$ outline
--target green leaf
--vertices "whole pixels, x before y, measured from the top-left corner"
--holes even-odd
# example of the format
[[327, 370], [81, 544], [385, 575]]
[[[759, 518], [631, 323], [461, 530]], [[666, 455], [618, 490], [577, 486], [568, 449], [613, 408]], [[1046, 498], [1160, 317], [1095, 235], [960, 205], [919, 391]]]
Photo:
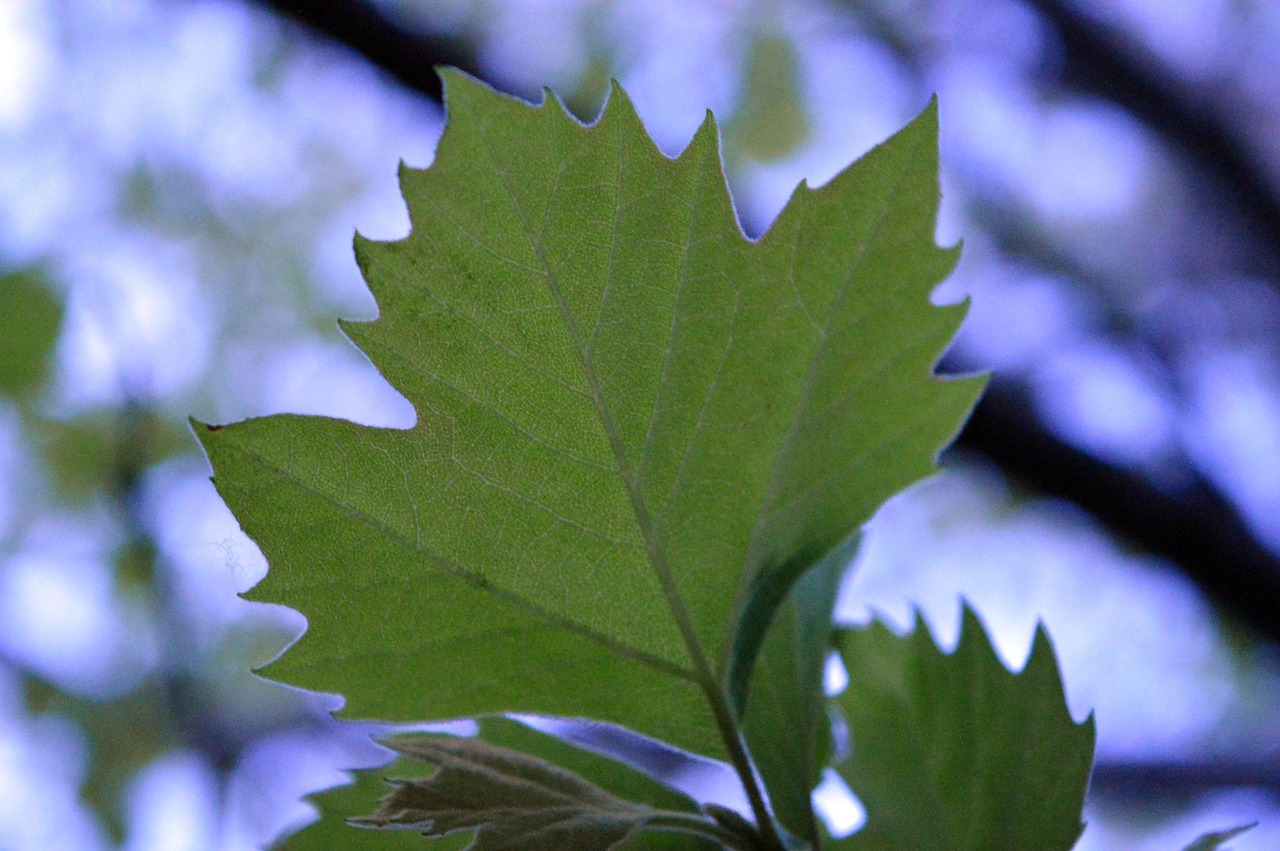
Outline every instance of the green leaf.
[[[510, 719], [493, 717], [480, 720], [479, 738], [485, 742], [522, 753], [570, 771], [611, 795], [655, 809], [698, 816], [699, 806], [688, 797], [624, 763], [569, 744], [560, 739]], [[420, 761], [403, 758], [383, 767], [356, 772], [354, 783], [311, 796], [322, 818], [282, 842], [280, 851], [327, 851], [334, 848], [423, 848], [421, 837], [418, 833], [362, 830], [349, 826], [344, 820], [351, 815], [370, 812], [387, 789], [383, 778], [423, 776], [425, 765]], [[708, 851], [719, 846], [697, 837], [645, 831], [633, 835], [622, 847], [629, 851]], [[428, 846], [433, 850], [465, 847], [471, 840], [470, 834], [449, 837]]]
[[841, 579], [857, 549], [857, 535], [845, 542], [795, 583], [785, 604], [777, 611], [758, 659], [745, 712], [744, 734], [769, 794], [775, 815], [786, 830], [811, 844], [817, 844], [819, 833], [812, 806], [812, 793], [825, 766], [831, 746], [831, 732], [824, 686], [825, 665], [832, 648], [834, 630], [832, 616]]
[[[433, 839], [461, 832], [475, 832], [469, 851], [494, 851], [550, 848], [585, 851], [640, 847], [697, 848], [711, 837], [724, 836], [736, 848], [755, 847], [736, 843], [743, 837], [725, 830], [717, 820], [704, 814], [658, 809], [639, 801], [619, 797], [576, 772], [544, 759], [478, 738], [420, 736], [386, 741], [387, 746], [409, 757], [439, 767], [429, 778], [402, 778], [389, 780], [394, 790], [381, 800], [377, 812], [351, 822], [365, 827], [414, 829]], [[634, 846], [627, 840], [645, 831], [675, 834], [676, 844]]]
[[1223, 847], [1226, 842], [1241, 835], [1255, 827], [1257, 823], [1255, 822], [1228, 830], [1207, 833], [1201, 836], [1195, 841], [1186, 847], [1183, 851], [1214, 851]]
[[62, 305], [40, 281], [34, 273], [25, 272], [0, 276], [0, 326], [4, 329], [0, 336], [0, 394], [20, 397], [32, 392], [43, 384], [48, 368], [48, 364], [62, 321]]
[[869, 820], [862, 830], [831, 846], [838, 849], [942, 849], [959, 851], [1001, 848], [1071, 849], [1083, 829], [1081, 814], [1093, 756], [1095, 733], [1092, 717], [1077, 725], [1070, 716], [1053, 651], [1043, 629], [1037, 629], [1028, 663], [1015, 675], [1002, 665], [975, 614], [965, 605], [959, 644], [952, 654], [943, 654], [918, 616], [912, 633], [898, 637], [882, 623], [840, 632], [837, 639], [851, 682], [838, 701], [849, 722], [852, 753], [837, 769], [863, 803]]
[[347, 715], [395, 720], [442, 719], [513, 711], [611, 721], [706, 756], [742, 761], [728, 704], [728, 671], [749, 671], [771, 613], [757, 613], [735, 634], [747, 600], [782, 600], [800, 565], [817, 563], [895, 491], [932, 471], [936, 451], [956, 433], [982, 382], [936, 380], [931, 368], [963, 316], [964, 306], [932, 307], [928, 295], [956, 258], [932, 242], [937, 200], [936, 110], [931, 106], [909, 127], [819, 190], [801, 186], [770, 232], [756, 243], [743, 238], [726, 191], [710, 116], [680, 158], [669, 160], [650, 141], [625, 95], [616, 86], [597, 124], [584, 128], [553, 99], [537, 107], [507, 98], [456, 72], [447, 72], [449, 121], [430, 170], [401, 169], [413, 232], [398, 243], [357, 242], [357, 257], [381, 310], [377, 321], [343, 326], [387, 379], [414, 404], [419, 420], [408, 430], [378, 429], [320, 417], [278, 416], [199, 430], [222, 495], [272, 567], [250, 598], [293, 606], [309, 617], [308, 632], [271, 669], [277, 677], [303, 687], [344, 693]]

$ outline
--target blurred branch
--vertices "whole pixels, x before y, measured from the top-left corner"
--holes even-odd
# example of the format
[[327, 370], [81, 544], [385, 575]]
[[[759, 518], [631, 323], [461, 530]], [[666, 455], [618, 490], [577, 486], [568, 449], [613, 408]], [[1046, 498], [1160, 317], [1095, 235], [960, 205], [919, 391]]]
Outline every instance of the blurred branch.
[[1232, 787], [1247, 787], [1280, 792], [1280, 762], [1251, 762], [1219, 760], [1198, 762], [1115, 762], [1101, 761], [1095, 765], [1091, 778], [1091, 792], [1120, 796], [1149, 797], [1192, 794]]
[[442, 100], [442, 84], [434, 69], [438, 65], [451, 65], [478, 77], [480, 73], [474, 47], [465, 40], [423, 32], [406, 26], [380, 11], [375, 4], [366, 0], [248, 0], [254, 4], [267, 8], [329, 40], [343, 45], [359, 54], [406, 87], [437, 102]]
[[1247, 149], [1217, 103], [1223, 93], [1207, 91], [1199, 97], [1187, 85], [1180, 85], [1170, 73], [1143, 55], [1143, 51], [1123, 35], [1093, 20], [1068, 0], [1024, 0], [1057, 30], [1063, 49], [1065, 74], [1072, 85], [1111, 101], [1138, 118], [1163, 139], [1192, 158], [1223, 194], [1235, 203], [1242, 218], [1267, 242], [1273, 256], [1280, 252], [1280, 185], [1268, 178], [1268, 169]]
[[[1199, 479], [1176, 493], [1165, 493], [1139, 474], [1115, 468], [1056, 438], [1040, 424], [1024, 394], [998, 383], [991, 388], [959, 440], [959, 445], [986, 455], [1011, 478], [1043, 492], [1075, 502], [1132, 544], [1177, 564], [1211, 596], [1267, 637], [1280, 642], [1280, 560], [1258, 543], [1233, 510], [1208, 484]], [[437, 64], [452, 64], [477, 75], [479, 71], [474, 51], [460, 42], [414, 31], [391, 19], [363, 0], [248, 0], [274, 10], [327, 39], [346, 45], [417, 93], [439, 102], [441, 95], [440, 81], [431, 69]], [[1280, 209], [1278, 205], [1273, 227], [1280, 245]]]
[[1114, 533], [1150, 553], [1174, 562], [1212, 598], [1252, 627], [1260, 635], [1280, 642], [1280, 558], [1259, 544], [1231, 506], [1209, 484], [1196, 476], [1173, 492], [1162, 490], [1145, 477], [1110, 465], [1056, 438], [1039, 422], [1025, 393], [1012, 384], [993, 381], [956, 444], [990, 458], [1007, 476], [1038, 491], [1070, 501], [1082, 507]]

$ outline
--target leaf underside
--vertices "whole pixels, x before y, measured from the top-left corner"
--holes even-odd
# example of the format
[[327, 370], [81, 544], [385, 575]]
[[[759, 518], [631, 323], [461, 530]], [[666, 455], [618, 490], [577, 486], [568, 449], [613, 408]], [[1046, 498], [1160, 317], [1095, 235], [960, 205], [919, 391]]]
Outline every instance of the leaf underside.
[[[377, 803], [387, 792], [386, 778], [408, 779], [429, 777], [436, 769], [419, 760], [403, 756], [381, 768], [357, 773], [353, 784], [317, 793], [313, 798], [322, 818], [279, 843], [279, 851], [328, 851], [335, 848], [353, 849], [410, 848], [444, 851], [467, 848], [475, 839], [473, 831], [465, 830], [425, 843], [420, 833], [410, 830], [353, 830], [344, 819], [374, 811]], [[619, 760], [585, 750], [507, 718], [493, 717], [480, 719], [478, 741], [569, 772], [608, 795], [650, 809], [699, 816], [699, 806], [689, 798]], [[647, 830], [633, 833], [621, 847], [627, 851], [708, 851], [719, 846], [698, 837]], [[520, 807], [529, 808], [529, 802], [521, 802]]]
[[1074, 846], [1084, 827], [1080, 819], [1093, 758], [1095, 731], [1092, 715], [1079, 725], [1071, 718], [1051, 645], [1043, 629], [1037, 629], [1027, 665], [1015, 675], [1002, 664], [976, 615], [965, 605], [958, 647], [950, 655], [941, 651], [918, 615], [912, 633], [899, 637], [881, 622], [839, 632], [837, 641], [849, 674], [850, 687], [836, 700], [850, 726], [851, 754], [837, 769], [867, 808], [867, 825], [856, 834], [832, 844], [835, 849], [948, 849], [952, 851], [1027, 848], [1066, 851]]
[[383, 799], [377, 813], [356, 822], [369, 827], [397, 826], [421, 832], [425, 837], [440, 838], [462, 831], [477, 830], [469, 851], [561, 849], [568, 851], [600, 851], [615, 848], [654, 815], [650, 809], [615, 797], [581, 777], [545, 761], [477, 739], [420, 737], [387, 743], [398, 752], [439, 767], [430, 778], [390, 780], [394, 790]]
[[741, 235], [724, 181], [711, 116], [676, 160], [661, 155], [618, 87], [595, 125], [582, 126], [551, 97], [538, 107], [507, 98], [457, 72], [446, 72], [449, 120], [431, 168], [400, 172], [413, 231], [397, 243], [356, 242], [357, 258], [381, 311], [374, 322], [344, 324], [347, 333], [418, 412], [410, 430], [373, 428], [321, 417], [273, 416], [222, 427], [198, 427], [220, 493], [268, 559], [271, 571], [249, 597], [296, 608], [308, 617], [308, 632], [270, 668], [272, 676], [302, 687], [344, 694], [347, 716], [404, 721], [518, 712], [609, 720], [707, 757], [727, 756], [708, 697], [748, 694], [746, 683], [775, 608], [793, 582], [866, 520], [885, 498], [932, 471], [936, 453], [955, 434], [981, 388], [978, 380], [939, 381], [931, 368], [963, 318], [964, 306], [931, 307], [928, 295], [956, 258], [932, 242], [938, 195], [935, 107], [817, 191], [802, 184], [769, 232], [755, 243]]

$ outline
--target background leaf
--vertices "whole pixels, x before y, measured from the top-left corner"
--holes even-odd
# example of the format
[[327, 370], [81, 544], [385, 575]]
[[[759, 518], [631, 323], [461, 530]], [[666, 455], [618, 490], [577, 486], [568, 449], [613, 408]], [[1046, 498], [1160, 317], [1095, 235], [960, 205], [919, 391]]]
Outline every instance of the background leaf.
[[1185, 848], [1184, 851], [1216, 851], [1216, 849], [1223, 848], [1225, 843], [1239, 836], [1255, 827], [1257, 823], [1252, 823], [1228, 830], [1206, 833]]
[[62, 305], [32, 271], [0, 275], [0, 324], [4, 329], [0, 336], [0, 394], [18, 397], [30, 393], [43, 384], [48, 368], [48, 364], [62, 321]]
[[767, 31], [753, 40], [747, 53], [740, 105], [733, 119], [725, 129], [734, 149], [749, 158], [767, 162], [785, 157], [802, 144], [808, 135], [810, 121], [806, 111], [799, 59], [795, 46], [789, 37]]
[[1093, 718], [1075, 724], [1067, 708], [1059, 673], [1047, 635], [1038, 628], [1025, 669], [1014, 675], [1001, 663], [975, 614], [965, 605], [957, 650], [947, 655], [940, 650], [918, 616], [912, 633], [898, 637], [879, 621], [860, 629], [841, 630], [837, 641], [849, 674], [849, 688], [837, 699], [849, 722], [852, 753], [837, 769], [865, 805], [868, 821], [862, 830], [831, 845], [838, 849], [939, 849], [984, 851], [995, 848], [1071, 849], [1083, 829], [1080, 817], [1092, 762], [1095, 736]]
[[657, 150], [618, 88], [596, 125], [584, 128], [553, 100], [535, 108], [450, 72], [448, 125], [430, 170], [401, 172], [413, 233], [397, 243], [357, 242], [357, 256], [382, 313], [375, 322], [344, 327], [419, 413], [412, 430], [377, 429], [319, 417], [278, 416], [200, 431], [220, 492], [273, 567], [251, 597], [296, 607], [309, 617], [309, 631], [272, 671], [296, 685], [346, 694], [348, 715], [396, 720], [435, 719], [514, 711], [612, 721], [705, 756], [726, 757], [724, 694], [729, 671], [748, 672], [772, 612], [737, 619], [748, 600], [781, 600], [802, 569], [832, 550], [890, 494], [932, 470], [935, 453], [957, 430], [981, 382], [935, 380], [931, 366], [954, 332], [964, 309], [930, 307], [928, 293], [956, 259], [931, 241], [938, 198], [935, 108], [818, 191], [802, 186], [764, 239], [751, 243], [738, 228], [720, 168], [714, 124], [709, 117], [681, 157], [670, 161]]

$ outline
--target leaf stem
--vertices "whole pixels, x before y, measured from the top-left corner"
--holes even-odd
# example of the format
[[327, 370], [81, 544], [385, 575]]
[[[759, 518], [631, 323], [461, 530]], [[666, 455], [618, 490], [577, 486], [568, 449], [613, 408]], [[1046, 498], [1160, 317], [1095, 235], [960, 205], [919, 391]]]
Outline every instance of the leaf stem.
[[673, 811], [661, 810], [643, 824], [646, 829], [698, 836], [715, 842], [731, 851], [759, 851], [758, 846], [745, 844], [748, 840], [741, 835], [732, 832], [714, 820], [707, 817]]

